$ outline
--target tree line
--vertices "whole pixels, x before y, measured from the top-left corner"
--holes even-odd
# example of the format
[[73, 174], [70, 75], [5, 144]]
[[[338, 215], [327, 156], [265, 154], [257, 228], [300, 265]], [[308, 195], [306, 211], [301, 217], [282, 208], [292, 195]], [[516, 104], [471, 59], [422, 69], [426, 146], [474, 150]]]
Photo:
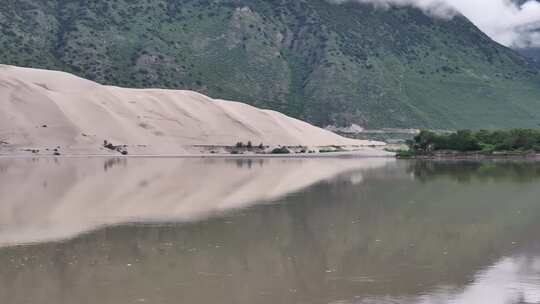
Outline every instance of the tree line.
[[540, 152], [540, 130], [530, 129], [512, 129], [508, 130], [481, 130], [477, 131], [467, 130], [461, 130], [454, 132], [441, 133], [425, 130], [422, 131], [411, 140], [407, 141], [410, 151], [416, 153], [421, 154], [432, 153], [438, 151], [480, 152], [490, 153], [497, 152]]

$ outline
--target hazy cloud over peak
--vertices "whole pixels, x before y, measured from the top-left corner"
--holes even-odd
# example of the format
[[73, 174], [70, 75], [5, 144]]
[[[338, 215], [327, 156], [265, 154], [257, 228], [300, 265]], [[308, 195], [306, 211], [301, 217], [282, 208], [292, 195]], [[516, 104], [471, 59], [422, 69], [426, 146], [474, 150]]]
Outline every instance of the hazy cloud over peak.
[[376, 6], [387, 8], [391, 6], [404, 6], [409, 5], [417, 7], [423, 10], [427, 13], [440, 17], [451, 18], [458, 12], [462, 14], [468, 18], [487, 34], [495, 40], [504, 45], [515, 47], [520, 47], [533, 46], [540, 47], [540, 2], [533, 0], [451, 0], [329, 0], [335, 3], [341, 3], [349, 1], [355, 1], [363, 3], [370, 3]]

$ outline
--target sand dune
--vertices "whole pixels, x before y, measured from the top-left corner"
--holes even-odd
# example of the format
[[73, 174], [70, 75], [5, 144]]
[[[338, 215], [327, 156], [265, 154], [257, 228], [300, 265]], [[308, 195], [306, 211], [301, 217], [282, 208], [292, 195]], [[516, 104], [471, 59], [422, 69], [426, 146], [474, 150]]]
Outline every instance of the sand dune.
[[51, 149], [60, 146], [63, 152], [75, 154], [111, 153], [102, 147], [104, 140], [120, 145], [128, 145], [130, 154], [175, 154], [188, 153], [190, 147], [201, 145], [231, 146], [238, 142], [262, 143], [272, 146], [282, 145], [287, 146], [299, 145], [316, 147], [333, 145], [354, 146], [383, 145], [377, 142], [348, 139], [309, 124], [274, 111], [262, 110], [242, 103], [212, 99], [196, 92], [155, 89], [129, 89], [101, 85], [67, 73], [0, 65], [0, 151], [19, 151], [26, 148]]

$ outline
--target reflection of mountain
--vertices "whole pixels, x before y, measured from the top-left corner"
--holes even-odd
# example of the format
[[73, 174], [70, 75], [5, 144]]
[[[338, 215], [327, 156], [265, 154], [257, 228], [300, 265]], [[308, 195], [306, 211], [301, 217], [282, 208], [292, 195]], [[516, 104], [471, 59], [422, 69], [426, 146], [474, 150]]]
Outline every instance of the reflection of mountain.
[[254, 204], [261, 201], [270, 201], [347, 171], [380, 167], [394, 160], [380, 158], [376, 159], [291, 159], [254, 160], [248, 159], [229, 160], [205, 159], [189, 160], [167, 159], [112, 159], [104, 161], [100, 159], [64, 159], [60, 161], [51, 159], [0, 159], [0, 244], [16, 244], [68, 238], [99, 227], [131, 222], [152, 221], [190, 221], [208, 217], [213, 214]]
[[[448, 174], [421, 181], [412, 178], [407, 163], [397, 162], [372, 170], [355, 170], [330, 180], [313, 185], [301, 191], [274, 200], [283, 204], [262, 205], [218, 218], [183, 225], [153, 226], [119, 226], [102, 229], [66, 242], [4, 248], [0, 250], [0, 292], [9, 303], [74, 303], [230, 303], [448, 303], [470, 293], [471, 289], [486, 286], [501, 267], [510, 267], [502, 256], [511, 256], [515, 284], [530, 282], [530, 278], [539, 278], [538, 273], [520, 271], [524, 255], [532, 260], [540, 256], [540, 250], [522, 246], [537, 237], [536, 232], [540, 226], [539, 179], [520, 182], [509, 179], [484, 180], [473, 177], [467, 182], [458, 182]], [[198, 178], [201, 173], [188, 166], [191, 161], [185, 161], [182, 166], [170, 166], [171, 171], [180, 167]], [[515, 299], [506, 285], [499, 285], [499, 290], [509, 300]], [[124, 169], [115, 167], [106, 173], [121, 170], [133, 171], [130, 164]], [[462, 165], [459, 176], [470, 172], [470, 167]], [[146, 168], [162, 167], [154, 162], [147, 161]], [[520, 291], [539, 292], [537, 285]], [[236, 171], [249, 172], [246, 163]], [[343, 162], [342, 166], [352, 166], [352, 160]], [[249, 174], [245, 179], [257, 183]], [[300, 171], [306, 173], [309, 169], [305, 165]], [[339, 166], [339, 161], [326, 168]], [[277, 172], [286, 172], [285, 165]], [[211, 181], [211, 174], [203, 175]]]

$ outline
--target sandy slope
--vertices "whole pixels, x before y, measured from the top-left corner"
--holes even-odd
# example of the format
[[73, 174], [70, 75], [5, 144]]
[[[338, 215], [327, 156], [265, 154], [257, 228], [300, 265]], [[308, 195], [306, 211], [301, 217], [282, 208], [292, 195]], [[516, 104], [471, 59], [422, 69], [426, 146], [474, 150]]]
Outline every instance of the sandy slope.
[[330, 145], [355, 146], [378, 145], [382, 143], [347, 139], [299, 120], [288, 117], [275, 111], [263, 110], [241, 103], [213, 99], [195, 92], [152, 89], [142, 90], [105, 86], [62, 72], [32, 69], [0, 65], [0, 142], [0, 148], [6, 150], [8, 146], [14, 151], [24, 148], [53, 148], [59, 145], [63, 152], [68, 151], [73, 154], [106, 153], [101, 147], [104, 140], [129, 146], [130, 153], [169, 154], [186, 153], [188, 146], [201, 145], [224, 145], [231, 146], [240, 141], [276, 146], [283, 145], [325, 146]]

